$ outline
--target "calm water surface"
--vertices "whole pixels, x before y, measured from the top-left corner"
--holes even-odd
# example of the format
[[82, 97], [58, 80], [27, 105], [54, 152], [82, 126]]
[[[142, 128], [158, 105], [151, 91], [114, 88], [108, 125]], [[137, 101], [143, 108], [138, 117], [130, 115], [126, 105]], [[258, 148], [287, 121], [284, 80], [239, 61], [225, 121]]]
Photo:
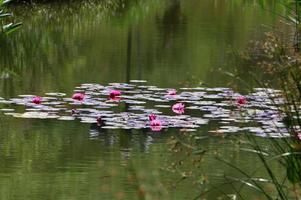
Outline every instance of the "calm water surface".
[[[92, 83], [107, 84], [113, 82], [127, 82], [132, 79], [140, 79], [147, 80], [149, 85], [178, 88], [186, 86], [197, 86], [201, 81], [211, 86], [226, 86], [229, 80], [225, 75], [217, 73], [217, 69], [231, 70], [236, 69], [243, 71], [243, 66], [237, 66], [230, 62], [229, 52], [233, 49], [237, 50], [244, 49], [249, 40], [262, 38], [264, 32], [270, 30], [266, 27], [278, 25], [278, 18], [266, 11], [252, 1], [200, 0], [171, 1], [165, 0], [141, 0], [118, 3], [95, 3], [40, 5], [32, 7], [16, 6], [12, 7], [18, 21], [22, 21], [24, 25], [20, 31], [5, 39], [1, 38], [0, 61], [0, 96], [7, 98], [15, 97], [20, 94], [34, 94], [43, 96], [45, 92], [61, 92], [72, 94], [75, 87], [83, 83]], [[178, 160], [169, 150], [168, 139], [172, 136], [183, 134], [177, 129], [165, 130], [161, 133], [144, 132], [132, 130], [100, 130], [91, 125], [74, 121], [68, 122], [49, 120], [17, 119], [0, 114], [0, 199], [129, 199], [193, 199], [198, 193], [199, 188], [192, 179], [181, 180], [181, 175], [161, 169]], [[197, 134], [210, 137], [200, 143], [204, 148], [217, 149], [240, 166], [250, 169], [258, 164], [254, 156], [237, 152], [226, 138], [222, 143], [220, 137], [212, 137], [207, 131], [213, 128], [209, 125], [199, 130]], [[202, 167], [202, 174], [219, 174], [225, 172], [240, 176], [233, 169], [217, 164], [212, 155], [208, 154]], [[279, 9], [272, 1], [264, 5], [271, 10]], [[216, 199], [219, 194], [213, 193], [207, 199]], [[250, 200], [257, 195], [250, 190]], [[226, 192], [231, 186], [222, 186]]]

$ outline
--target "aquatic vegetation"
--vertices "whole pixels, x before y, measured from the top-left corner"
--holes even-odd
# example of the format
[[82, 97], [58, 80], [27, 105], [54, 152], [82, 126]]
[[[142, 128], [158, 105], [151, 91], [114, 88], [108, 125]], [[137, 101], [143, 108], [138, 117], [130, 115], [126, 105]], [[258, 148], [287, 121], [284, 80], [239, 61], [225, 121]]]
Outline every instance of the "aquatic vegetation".
[[185, 111], [185, 105], [182, 103], [177, 103], [172, 106], [172, 111], [177, 114], [183, 114]]
[[80, 101], [83, 101], [85, 97], [86, 96], [82, 93], [76, 93], [72, 95], [72, 99]]
[[109, 94], [109, 98], [112, 100], [120, 100], [121, 92], [122, 91], [116, 90], [111, 90]]
[[76, 109], [72, 109], [71, 112], [72, 115], [75, 115], [81, 113]]
[[38, 96], [36, 96], [32, 99], [32, 103], [37, 104], [41, 104], [42, 100], [42, 97]]
[[297, 139], [301, 141], [301, 133], [299, 131], [296, 136], [297, 136]]
[[157, 115], [153, 114], [151, 114], [149, 115], [150, 127], [152, 131], [160, 131], [162, 128], [162, 121], [158, 119], [157, 120]]
[[[83, 123], [88, 123], [95, 124], [104, 129], [139, 129], [152, 128], [158, 131], [162, 128], [175, 128], [184, 129], [187, 131], [193, 131], [212, 122], [219, 124], [208, 131], [213, 134], [218, 133], [226, 134], [231, 133], [242, 133], [246, 131], [258, 136], [275, 138], [288, 136], [288, 132], [283, 123], [283, 115], [279, 112], [278, 105], [282, 105], [283, 101], [281, 95], [281, 91], [272, 89], [262, 88], [254, 88], [253, 92], [246, 95], [240, 100], [240, 104], [244, 104], [243, 116], [239, 108], [233, 104], [241, 94], [235, 92], [229, 88], [206, 88], [202, 87], [188, 88], [180, 88], [178, 94], [171, 98], [166, 98], [169, 89], [145, 85], [137, 81], [129, 83], [112, 83], [106, 86], [98, 84], [83, 84], [75, 88], [76, 93], [71, 98], [67, 98], [65, 93], [58, 93], [54, 92], [46, 93], [44, 97], [37, 98], [37, 100], [43, 99], [42, 103], [33, 103], [34, 95], [19, 95], [19, 98], [5, 99], [0, 99], [0, 104], [11, 106], [9, 110], [4, 108], [0, 111], [6, 115], [21, 118], [33, 118], [65, 120], [78, 120]], [[122, 97], [117, 102], [109, 97], [119, 98], [122, 93]], [[170, 109], [177, 115], [169, 115]], [[244, 99], [249, 99], [246, 105]], [[273, 103], [277, 102], [277, 106]]]
[[99, 115], [96, 119], [98, 127], [99, 126], [103, 126], [104, 124], [104, 123], [101, 117]]
[[[242, 196], [241, 188], [245, 187], [252, 188], [258, 191], [267, 199], [299, 199], [301, 194], [297, 193], [301, 186], [301, 162], [300, 158], [301, 150], [300, 130], [301, 124], [300, 110], [301, 100], [301, 90], [300, 83], [301, 77], [300, 68], [301, 64], [300, 55], [295, 53], [293, 46], [288, 48], [287, 44], [274, 34], [267, 32], [265, 41], [256, 42], [250, 49], [239, 56], [240, 61], [247, 70], [249, 76], [253, 78], [260, 87], [269, 87], [257, 92], [257, 95], [253, 96], [246, 95], [245, 98], [237, 98], [236, 103], [240, 108], [242, 104], [246, 109], [242, 109], [237, 113], [243, 116], [249, 115], [250, 107], [254, 100], [258, 106], [262, 106], [262, 102], [270, 102], [265, 105], [268, 109], [263, 112], [259, 112], [255, 111], [258, 118], [265, 118], [268, 114], [274, 117], [265, 121], [263, 119], [259, 122], [265, 125], [261, 127], [242, 127], [245, 121], [240, 121], [241, 125], [235, 126], [223, 126], [215, 133], [222, 133], [222, 130], [232, 132], [244, 129], [248, 140], [238, 140], [239, 145], [244, 144], [248, 147], [239, 149], [241, 151], [246, 151], [255, 153], [263, 166], [255, 169], [251, 172], [247, 173], [239, 166], [233, 164], [231, 159], [225, 159], [221, 156], [216, 157], [220, 162], [240, 173], [242, 177], [233, 177], [224, 173], [225, 181], [233, 187], [234, 195]], [[251, 132], [269, 135], [270, 130], [272, 132], [278, 132], [281, 139], [272, 137], [263, 146], [254, 135], [247, 134]], [[240, 75], [233, 72], [225, 72], [231, 77], [246, 85]], [[270, 77], [267, 79], [258, 79], [258, 70], [265, 77]], [[253, 175], [265, 172], [259, 178]], [[276, 164], [280, 168], [275, 170], [272, 166]], [[269, 89], [276, 87], [281, 89], [277, 91]], [[269, 184], [271, 188], [269, 191], [265, 186]], [[268, 130], [261, 128], [269, 126]], [[239, 187], [233, 185], [239, 182]], [[242, 118], [249, 120], [247, 116]], [[200, 149], [196, 144], [195, 148]], [[274, 127], [270, 129], [272, 123]], [[247, 103], [244, 101], [248, 99]]]
[[157, 116], [154, 114], [150, 114], [149, 117], [149, 121], [152, 121], [157, 119]]
[[242, 106], [244, 106], [247, 102], [246, 98], [243, 96], [239, 96], [238, 98], [237, 96], [236, 103], [237, 105], [241, 107]]
[[160, 120], [154, 119], [156, 120], [152, 120], [150, 123], [150, 127], [152, 131], [160, 131], [162, 128], [162, 122]]
[[173, 96], [177, 94], [177, 91], [175, 89], [171, 89], [170, 91], [169, 89], [167, 95], [169, 96]]
[[[199, 32], [195, 33], [191, 28], [198, 27], [197, 24], [205, 24], [200, 21], [200, 15], [197, 16], [198, 19], [196, 23], [190, 23], [190, 15], [185, 14], [193, 11], [189, 9], [189, 3], [184, 2], [181, 11], [172, 12], [168, 11], [170, 16], [179, 15], [180, 21], [174, 20], [175, 22], [170, 25], [167, 24], [174, 21], [164, 19], [164, 25], [161, 12], [157, 11], [155, 17], [147, 15], [142, 15], [143, 18], [154, 18], [155, 22], [149, 20], [145, 23], [149, 25], [156, 24], [156, 28], [145, 29], [142, 25], [139, 17], [139, 23], [134, 23], [130, 20], [124, 23], [120, 23], [114, 18], [113, 20], [116, 28], [111, 29], [106, 20], [104, 23], [95, 14], [92, 9], [87, 9], [88, 12], [82, 11], [77, 16], [70, 19], [68, 15], [63, 16], [57, 19], [54, 15], [60, 11], [54, 8], [55, 12], [46, 14], [50, 16], [45, 19], [44, 15], [39, 17], [43, 20], [36, 20], [34, 24], [26, 31], [27, 35], [27, 39], [33, 37], [33, 40], [27, 40], [23, 37], [19, 37], [15, 40], [26, 41], [31, 41], [24, 44], [24, 48], [17, 46], [18, 49], [22, 49], [22, 52], [40, 52], [32, 56], [19, 56], [19, 62], [14, 65], [22, 64], [22, 66], [31, 66], [23, 71], [26, 75], [34, 72], [35, 77], [39, 77], [39, 72], [37, 76], [39, 70], [51, 77], [55, 77], [55, 81], [59, 76], [65, 81], [59, 81], [55, 84], [48, 79], [42, 76], [40, 86], [32, 87], [26, 87], [27, 90], [23, 90], [25, 87], [18, 87], [19, 90], [13, 89], [14, 93], [9, 93], [19, 99], [24, 99], [16, 95], [34, 91], [39, 92], [51, 87], [48, 91], [52, 91], [56, 88], [60, 88], [60, 90], [69, 94], [60, 96], [45, 94], [45, 98], [52, 97], [57, 99], [48, 99], [41, 105], [33, 105], [29, 104], [23, 105], [8, 104], [7, 108], [12, 108], [15, 110], [3, 110], [4, 113], [17, 113], [24, 114], [28, 109], [38, 110], [47, 113], [45, 116], [40, 115], [36, 115], [37, 118], [41, 117], [41, 119], [48, 116], [48, 113], [53, 112], [60, 118], [47, 121], [48, 126], [43, 126], [47, 131], [49, 127], [49, 133], [45, 131], [46, 134], [41, 134], [42, 132], [36, 134], [38, 139], [36, 143], [29, 141], [33, 134], [32, 131], [25, 130], [30, 134], [24, 134], [26, 138], [22, 140], [20, 138], [20, 143], [27, 143], [28, 145], [35, 144], [35, 146], [32, 150], [35, 159], [25, 156], [23, 164], [27, 165], [26, 172], [30, 172], [31, 163], [35, 167], [36, 171], [47, 179], [45, 183], [49, 181], [45, 172], [49, 167], [53, 166], [63, 178], [57, 177], [53, 171], [49, 172], [52, 180], [50, 186], [57, 185], [58, 191], [65, 191], [64, 194], [67, 193], [73, 194], [74, 198], [79, 198], [73, 191], [86, 191], [80, 188], [75, 186], [78, 190], [74, 190], [74, 185], [65, 183], [76, 179], [83, 183], [85, 182], [90, 183], [92, 177], [105, 183], [117, 185], [115, 180], [110, 181], [102, 180], [102, 176], [95, 173], [92, 174], [80, 164], [85, 163], [94, 165], [93, 171], [101, 171], [106, 176], [106, 169], [115, 170], [110, 165], [110, 160], [117, 161], [117, 166], [121, 165], [124, 167], [115, 169], [117, 172], [121, 172], [125, 175], [125, 179], [120, 181], [126, 184], [121, 184], [130, 190], [130, 194], [134, 194], [133, 186], [141, 184], [141, 192], [146, 193], [145, 198], [152, 199], [156, 199], [151, 197], [149, 190], [154, 192], [153, 181], [148, 192], [145, 186], [149, 181], [143, 176], [140, 182], [140, 173], [137, 169], [137, 163], [133, 158], [138, 157], [139, 161], [143, 167], [149, 165], [140, 158], [142, 157], [135, 154], [136, 150], [131, 142], [120, 142], [120, 146], [118, 141], [115, 137], [119, 137], [119, 130], [104, 130], [107, 129], [126, 129], [121, 131], [123, 136], [127, 134], [130, 136], [122, 138], [133, 138], [133, 132], [139, 133], [139, 137], [144, 138], [144, 134], [149, 143], [155, 143], [156, 134], [149, 136], [151, 125], [147, 119], [150, 113], [155, 113], [162, 122], [164, 129], [164, 134], [170, 132], [174, 133], [188, 131], [187, 137], [194, 131], [202, 128], [200, 132], [205, 132], [209, 135], [214, 135], [214, 132], [218, 132], [222, 135], [231, 135], [234, 133], [244, 133], [244, 126], [250, 128], [245, 130], [252, 130], [252, 133], [262, 136], [270, 136], [264, 134], [270, 126], [273, 127], [273, 124], [264, 126], [259, 120], [265, 121], [269, 121], [269, 105], [263, 97], [264, 106], [260, 107], [255, 106], [259, 101], [258, 99], [249, 101], [253, 104], [246, 106], [246, 115], [242, 116], [230, 102], [235, 102], [235, 97], [229, 96], [228, 98], [226, 92], [219, 88], [196, 88], [178, 89], [177, 95], [172, 95], [169, 97], [161, 98], [166, 94], [168, 89], [155, 87], [149, 89], [141, 88], [138, 86], [149, 87], [146, 85], [141, 85], [126, 89], [121, 88], [122, 94], [122, 98], [120, 102], [108, 101], [108, 91], [114, 88], [116, 85], [103, 86], [107, 92], [99, 88], [103, 85], [92, 84], [96, 87], [89, 87], [92, 89], [82, 88], [75, 88], [76, 92], [85, 92], [87, 98], [82, 102], [72, 101], [71, 97], [72, 93], [69, 86], [80, 80], [92, 81], [95, 80], [101, 80], [105, 82], [111, 79], [107, 74], [116, 74], [112, 77], [119, 81], [124, 80], [122, 74], [117, 72], [124, 72], [124, 54], [123, 39], [126, 38], [124, 34], [128, 28], [125, 23], [133, 24], [133, 41], [132, 48], [133, 50], [130, 75], [136, 77], [155, 77], [152, 82], [158, 84], [174, 84], [186, 79], [184, 72], [195, 74], [196, 77], [203, 73], [205, 77], [209, 77], [205, 70], [198, 70], [199, 73], [193, 73], [202, 66], [210, 68], [207, 57], [212, 57], [205, 53], [199, 58], [192, 62], [194, 55], [204, 49], [215, 49], [212, 42], [207, 43], [212, 48], [206, 48], [206, 46], [200, 46], [191, 39], [187, 40], [184, 38], [183, 46], [179, 41], [182, 37], [182, 33], [192, 39], [196, 35], [200, 38], [204, 37]], [[206, 12], [200, 12], [200, 4], [204, 4], [203, 9], [209, 13], [213, 13], [208, 9], [212, 6], [219, 8], [219, 13], [223, 13], [219, 19], [226, 19], [226, 22], [233, 21], [235, 17], [240, 19], [239, 22], [248, 21], [256, 22], [259, 20], [251, 20], [256, 18], [244, 18], [254, 11], [244, 10], [242, 18], [235, 15], [229, 15], [225, 10], [232, 10], [237, 13], [237, 3], [226, 4], [222, 1], [213, 5], [211, 1], [203, 2], [195, 2], [194, 6], [190, 6], [195, 8], [201, 15], [208, 16]], [[213, 29], [206, 29], [206, 37], [221, 38], [216, 42], [220, 52], [224, 52], [222, 40], [227, 36], [226, 43], [230, 42], [235, 38], [234, 43], [238, 44], [242, 43], [240, 38], [247, 38], [247, 34], [239, 34], [240, 37], [233, 36], [233, 23], [222, 23], [218, 22], [215, 26], [212, 23], [212, 27], [217, 26], [218, 32]], [[92, 127], [96, 127], [102, 137], [109, 137], [112, 139], [107, 139], [108, 146], [115, 142], [116, 147], [117, 159], [115, 159], [116, 154], [109, 158], [107, 162], [102, 158], [106, 156], [106, 151], [103, 150], [101, 145], [97, 142], [89, 143], [84, 146], [79, 145], [87, 142], [87, 135], [82, 132], [88, 131], [86, 127]], [[112, 12], [112, 15], [116, 15], [119, 18], [124, 18], [123, 10], [127, 9], [126, 12], [133, 18], [137, 18], [137, 15], [131, 11], [136, 10], [144, 14], [144, 10], [132, 9], [126, 1], [125, 8], [120, 12]], [[183, 102], [185, 105], [185, 115], [176, 115], [171, 113], [171, 106], [177, 102]], [[18, 121], [28, 125], [32, 125], [35, 127], [39, 124], [45, 123], [37, 120], [11, 119], [7, 121]], [[97, 190], [98, 195], [103, 192], [100, 184], [97, 182], [94, 187], [89, 184], [80, 184], [80, 186], [86, 186], [90, 191]], [[66, 135], [65, 140], [56, 140], [52, 141], [50, 137], [44, 141], [40, 139], [42, 135], [50, 136], [55, 135]], [[45, 147], [51, 148], [56, 147], [57, 154], [46, 154], [45, 149], [35, 147], [43, 142]], [[49, 30], [41, 29], [41, 33], [38, 29], [36, 25], [42, 24], [45, 20], [51, 22], [48, 26], [54, 26]], [[162, 68], [170, 74], [168, 78], [164, 76], [162, 81], [158, 78], [158, 68]], [[102, 51], [95, 47], [96, 43], [103, 47], [110, 46], [115, 47], [114, 41], [123, 45], [118, 46], [111, 50], [105, 49]], [[120, 148], [126, 148], [128, 155], [131, 153], [131, 159], [125, 158], [122, 163], [118, 163], [119, 155], [126, 157], [123, 149], [119, 152]], [[54, 130], [59, 134], [51, 133], [52, 125], [57, 126], [57, 124], [63, 124], [65, 128]], [[64, 129], [70, 128], [74, 125], [82, 128], [68, 134]], [[40, 59], [38, 63], [34, 62], [28, 63], [24, 57], [32, 58], [33, 62], [38, 57], [45, 57], [45, 61]], [[82, 124], [71, 122], [60, 123], [55, 120], [76, 120], [86, 124], [79, 126]], [[175, 76], [170, 73], [172, 68], [178, 67], [184, 70], [176, 70]], [[36, 160], [45, 162], [45, 168], [38, 166]], [[142, 76], [138, 75], [136, 66], [142, 67]], [[46, 156], [51, 156], [52, 159], [58, 161], [53, 164], [49, 162]], [[14, 141], [19, 141], [18, 137], [12, 137], [13, 135], [9, 133], [11, 140], [7, 142]], [[93, 20], [87, 20], [88, 17], [85, 18], [81, 17], [91, 11], [92, 14], [88, 16]], [[159, 167], [161, 162], [151, 159], [150, 164], [155, 163], [160, 163], [154, 167]], [[54, 180], [62, 180], [62, 185], [52, 181], [53, 177], [57, 178]], [[214, 55], [213, 60], [219, 60], [216, 56], [219, 52], [211, 53], [209, 55]], [[154, 174], [152, 169], [146, 168], [147, 174]], [[237, 28], [235, 24], [234, 29], [244, 33], [244, 29]], [[108, 33], [100, 34], [98, 30], [108, 30]], [[143, 6], [147, 10], [154, 9], [147, 5]], [[166, 56], [171, 57], [172, 63], [165, 59]], [[71, 162], [68, 158], [68, 152], [70, 152], [72, 158]], [[207, 126], [212, 130], [212, 133], [207, 133]], [[115, 55], [115, 48], [122, 54]], [[149, 149], [159, 150], [158, 145]], [[85, 178], [75, 175], [77, 174], [85, 174]], [[165, 51], [163, 55], [157, 50], [162, 49]], [[9, 157], [11, 161], [18, 164], [18, 160], [14, 160]], [[181, 1], [168, 2], [168, 4], [174, 4]], [[94, 48], [93, 53], [89, 48], [85, 48], [91, 46]], [[30, 181], [37, 184], [37, 176], [34, 176], [36, 181]], [[92, 38], [105, 38], [102, 40], [95, 40]], [[74, 142], [73, 138], [78, 138], [78, 143]], [[8, 185], [14, 190], [18, 190], [18, 188]], [[54, 194], [57, 192], [53, 189], [48, 187]], [[186, 199], [175, 195], [173, 196], [179, 199]], [[255, 117], [254, 112], [256, 111], [260, 115]], [[138, 180], [135, 179], [135, 171], [137, 172]], [[202, 40], [196, 39], [201, 43], [207, 44]], [[145, 99], [138, 96], [148, 95]], [[270, 115], [277, 114], [275, 109]], [[226, 33], [222, 30], [226, 24]], [[33, 48], [39, 51], [27, 51]], [[128, 185], [126, 179], [132, 179]], [[39, 191], [43, 194], [43, 190], [37, 190], [37, 197]], [[250, 95], [250, 99], [254, 95], [247, 93], [243, 94]], [[42, 154], [41, 159], [35, 154]], [[183, 175], [184, 178], [190, 175], [188, 173]], [[278, 122], [278, 118], [275, 115], [275, 122]], [[178, 87], [174, 85], [168, 85], [168, 87]], [[137, 128], [147, 130], [136, 131]], [[159, 138], [164, 138], [163, 134], [160, 134]], [[41, 9], [40, 13], [48, 12]], [[165, 29], [165, 32], [158, 30], [156, 29]], [[113, 43], [108, 39], [113, 37]], [[194, 46], [192, 52], [189, 46]], [[97, 158], [94, 160], [90, 159], [92, 156]], [[163, 157], [156, 153], [156, 157]], [[106, 27], [100, 26], [102, 24], [106, 24]], [[91, 139], [93, 136], [93, 131], [91, 131]], [[74, 114], [70, 115], [73, 108]], [[59, 143], [64, 148], [59, 148]], [[58, 166], [63, 163], [63, 168]], [[182, 56], [186, 52], [188, 56]], [[205, 60], [201, 64], [199, 60]], [[63, 189], [62, 186], [66, 186], [66, 190]], [[108, 190], [117, 194], [114, 190]], [[169, 199], [159, 197], [157, 199]], [[122, 33], [116, 34], [117, 30]], [[20, 166], [17, 166], [18, 169], [22, 170]], [[81, 37], [80, 34], [85, 35], [85, 37]], [[178, 79], [172, 77], [176, 77], [179, 73]], [[94, 64], [97, 67], [91, 68]], [[168, 65], [170, 68], [163, 68]], [[141, 26], [143, 31], [139, 31]], [[47, 30], [50, 34], [45, 34]], [[146, 37], [148, 33], [151, 37]], [[107, 39], [107, 44], [103, 42]], [[107, 54], [107, 58], [102, 56]], [[272, 131], [271, 136], [275, 136]], [[145, 62], [144, 57], [148, 58]], [[167, 146], [163, 143], [162, 147]], [[17, 178], [20, 174], [16, 173]], [[243, 27], [249, 27], [244, 24]], [[92, 78], [93, 75], [98, 78]], [[213, 127], [212, 124], [218, 124]], [[127, 199], [122, 197], [118, 199]], [[67, 37], [61, 36], [66, 34]], [[159, 39], [160, 43], [156, 44]], [[182, 64], [187, 67], [183, 68]], [[94, 149], [89, 147], [95, 146]], [[35, 13], [28, 15], [36, 15]], [[17, 35], [25, 35], [23, 33]], [[164, 38], [160, 38], [163, 34]], [[164, 61], [165, 65], [161, 65]], [[196, 66], [194, 68], [188, 66]], [[100, 73], [92, 73], [94, 72], [102, 72]], [[33, 113], [29, 113], [29, 117]], [[210, 122], [210, 126], [206, 124]], [[254, 128], [258, 126], [258, 130]], [[125, 145], [123, 143], [131, 143]], [[25, 150], [21, 152], [27, 153]], [[72, 171], [71, 175], [68, 171]], [[93, 198], [91, 194], [89, 198]], [[46, 47], [41, 49], [41, 46]], [[12, 68], [15, 67], [9, 64]], [[96, 88], [95, 91], [91, 88]], [[160, 148], [161, 152], [164, 149]], [[149, 156], [141, 156], [144, 157], [151, 157]], [[28, 187], [25, 187], [29, 192]], [[184, 48], [186, 51], [182, 52]], [[112, 52], [114, 56], [112, 59]], [[136, 54], [138, 58], [136, 61]], [[25, 117], [21, 115], [18, 117]], [[199, 152], [192, 152], [197, 154]], [[220, 80], [215, 77], [214, 79]], [[93, 37], [92, 33], [95, 33]], [[158, 34], [160, 37], [158, 40]], [[21, 183], [17, 185], [23, 185]], [[63, 194], [61, 192], [56, 193]], [[104, 197], [105, 199], [110, 197]], [[135, 2], [130, 4], [135, 4]], [[30, 53], [25, 54], [30, 55]], [[65, 65], [67, 66], [65, 70]], [[130, 83], [135, 83], [131, 81]], [[158, 192], [158, 194], [163, 194]]]
[[72, 95], [72, 99], [80, 101], [84, 100], [85, 96], [83, 93], [76, 93]]
[[0, 21], [2, 33], [9, 34], [13, 32], [19, 28], [22, 24], [23, 23], [13, 23], [3, 24], [4, 19], [11, 17], [13, 15], [10, 13], [3, 13], [3, 10], [2, 10], [5, 5], [11, 1], [12, 0], [1, 0], [0, 3], [1, 12], [0, 13]]

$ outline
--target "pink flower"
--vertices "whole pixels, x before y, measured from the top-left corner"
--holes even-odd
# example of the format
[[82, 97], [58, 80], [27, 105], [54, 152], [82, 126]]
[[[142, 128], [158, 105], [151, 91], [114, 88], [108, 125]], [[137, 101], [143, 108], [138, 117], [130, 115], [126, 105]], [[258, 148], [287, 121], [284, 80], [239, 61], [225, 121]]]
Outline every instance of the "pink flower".
[[37, 104], [41, 104], [42, 100], [42, 97], [38, 96], [35, 96], [34, 98], [33, 96], [32, 103]]
[[157, 116], [154, 114], [150, 114], [149, 117], [149, 121], [152, 121], [157, 119]]
[[159, 120], [155, 120], [157, 119], [153, 120], [150, 122], [150, 127], [152, 131], [160, 131], [162, 128], [162, 122]]
[[183, 114], [185, 109], [185, 105], [182, 103], [177, 103], [172, 106], [172, 111], [176, 113], [177, 114]]
[[172, 96], [176, 95], [176, 91], [177, 92], [175, 89], [171, 89], [170, 91], [169, 89], [167, 95]]
[[244, 106], [247, 102], [246, 98], [243, 96], [239, 96], [238, 98], [237, 96], [236, 103], [238, 106]]
[[301, 132], [298, 132], [296, 135], [297, 139], [301, 141]]
[[84, 99], [85, 95], [82, 93], [75, 93], [74, 95], [73, 93], [72, 99], [76, 100], [81, 101]]
[[122, 91], [116, 90], [111, 90], [109, 96], [110, 99], [113, 100], [120, 100], [121, 92]]

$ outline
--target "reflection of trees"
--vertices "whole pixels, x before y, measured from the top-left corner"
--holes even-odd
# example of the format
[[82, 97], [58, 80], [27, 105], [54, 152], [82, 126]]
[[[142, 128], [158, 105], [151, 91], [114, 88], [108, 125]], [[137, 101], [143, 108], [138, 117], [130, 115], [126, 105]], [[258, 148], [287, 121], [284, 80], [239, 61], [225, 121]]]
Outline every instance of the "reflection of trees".
[[179, 0], [173, 0], [171, 4], [165, 11], [164, 15], [160, 18], [157, 19], [159, 28], [163, 35], [163, 48], [167, 48], [171, 46], [174, 38], [178, 30], [183, 29], [184, 28], [180, 26], [184, 24], [183, 22], [183, 18], [181, 10], [181, 1]]
[[130, 25], [128, 29], [127, 42], [126, 61], [126, 77], [125, 79], [128, 84], [131, 79], [131, 67], [132, 61], [131, 63], [132, 55], [132, 28]]
[[[245, 27], [255, 27], [259, 20], [264, 23], [271, 21], [269, 15], [254, 14], [255, 8], [251, 6], [246, 7], [244, 12], [238, 12], [242, 1], [229, 2], [225, 1], [212, 1], [206, 0], [202, 2], [194, 1], [161, 1], [157, 0], [145, 1], [116, 1], [111, 5], [106, 5], [104, 1], [100, 3], [39, 5], [36, 9], [17, 7], [14, 12], [24, 24], [21, 30], [11, 36], [9, 40], [1, 44], [0, 69], [12, 78], [1, 79], [1, 95], [10, 96], [26, 93], [43, 93], [47, 91], [53, 91], [70, 92], [77, 84], [85, 82], [99, 82], [103, 84], [110, 82], [125, 82], [125, 73], [131, 75], [133, 79], [141, 78], [146, 79], [161, 86], [176, 87], [180, 81], [187, 80], [191, 82], [193, 74], [198, 80], [206, 78], [206, 82], [216, 82], [225, 83], [224, 78], [208, 75], [208, 71], [214, 67], [220, 67], [227, 58], [225, 54], [229, 43], [236, 47], [242, 47], [252, 33]], [[131, 55], [130, 63], [131, 69], [127, 70], [125, 64], [129, 51], [128, 39], [131, 35]]]
[[[0, 70], [4, 75], [8, 75], [10, 79], [2, 79], [3, 84], [8, 84], [14, 88], [10, 91], [2, 89], [2, 92], [9, 96], [26, 92], [37, 93], [43, 92], [50, 89], [54, 89], [64, 91], [71, 91], [74, 86], [84, 81], [94, 79], [94, 82], [101, 80], [106, 83], [112, 79], [107, 75], [113, 71], [119, 71], [115, 75], [115, 81], [124, 81], [123, 73], [125, 69], [123, 64], [126, 57], [123, 50], [126, 44], [122, 43], [124, 34], [123, 29], [127, 26], [128, 20], [131, 21], [130, 17], [137, 12], [135, 19], [141, 15], [146, 15], [148, 12], [141, 12], [142, 6], [138, 1], [117, 1], [90, 2], [79, 4], [64, 4], [40, 5], [36, 8], [26, 7], [16, 7], [14, 11], [25, 24], [21, 31], [14, 35], [8, 40], [1, 42], [0, 66]], [[106, 22], [110, 19], [114, 25], [115, 19], [122, 22], [117, 25], [107, 26]], [[154, 2], [142, 4], [147, 7]]]
[[102, 142], [104, 146], [111, 147], [117, 147], [117, 146], [121, 149], [132, 151], [130, 150], [138, 148], [140, 152], [148, 152], [155, 139], [154, 137], [161, 137], [157, 134], [162, 134], [160, 133], [155, 134], [148, 129], [136, 130], [137, 131], [129, 130], [117, 130], [103, 129], [95, 124], [92, 124], [89, 131], [90, 137], [93, 140], [98, 140]]
[[[164, 157], [151, 154], [151, 149], [148, 155], [143, 155], [144, 151], [139, 144], [144, 140], [145, 134], [140, 132], [130, 133], [124, 130], [116, 131], [107, 130], [102, 132], [96, 127], [91, 127], [91, 129], [96, 128], [100, 135], [91, 140], [86, 125], [76, 122], [64, 122], [54, 121], [5, 119], [0, 118], [2, 126], [0, 128], [1, 132], [0, 159], [0, 171], [3, 175], [0, 180], [1, 185], [0, 192], [0, 199], [7, 199], [7, 195], [13, 195], [15, 199], [68, 199], [72, 198], [79, 199], [86, 199], [89, 192], [89, 198], [96, 199], [118, 199], [115, 195], [120, 192], [124, 193], [124, 199], [140, 199], [144, 196], [138, 191], [142, 185], [143, 190], [148, 190], [147, 195], [160, 197], [157, 191], [165, 188], [158, 188], [153, 182], [162, 180], [162, 178], [148, 172], [155, 172], [160, 166], [155, 164], [164, 163]], [[155, 151], [164, 149], [166, 145], [159, 143], [153, 143], [152, 148]], [[128, 157], [129, 148], [132, 155]]]

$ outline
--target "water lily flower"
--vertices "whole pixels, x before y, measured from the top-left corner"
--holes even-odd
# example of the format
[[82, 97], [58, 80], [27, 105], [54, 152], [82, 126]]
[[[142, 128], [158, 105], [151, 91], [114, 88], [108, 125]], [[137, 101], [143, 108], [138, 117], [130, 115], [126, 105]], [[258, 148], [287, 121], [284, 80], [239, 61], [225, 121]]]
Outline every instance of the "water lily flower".
[[109, 98], [112, 100], [120, 100], [121, 92], [122, 91], [116, 90], [111, 90], [109, 94]]
[[172, 96], [176, 95], [176, 91], [177, 92], [175, 89], [171, 89], [170, 91], [169, 89], [167, 95]]
[[154, 114], [150, 114], [149, 117], [149, 121], [152, 121], [157, 119], [157, 116]]
[[38, 96], [35, 96], [34, 98], [33, 96], [32, 103], [37, 104], [41, 104], [42, 100], [42, 97]]
[[162, 122], [160, 120], [154, 119], [156, 120], [152, 120], [150, 123], [150, 127], [152, 131], [160, 131], [162, 128]]
[[75, 93], [74, 95], [73, 93], [72, 99], [76, 100], [81, 101], [84, 99], [85, 95], [82, 93]]
[[236, 103], [238, 106], [244, 106], [247, 102], [246, 98], [243, 96], [239, 96], [238, 98], [237, 96]]
[[301, 140], [301, 132], [298, 132], [296, 135], [297, 138], [300, 142]]
[[183, 114], [185, 110], [185, 105], [182, 103], [177, 103], [172, 106], [172, 111], [177, 114]]

